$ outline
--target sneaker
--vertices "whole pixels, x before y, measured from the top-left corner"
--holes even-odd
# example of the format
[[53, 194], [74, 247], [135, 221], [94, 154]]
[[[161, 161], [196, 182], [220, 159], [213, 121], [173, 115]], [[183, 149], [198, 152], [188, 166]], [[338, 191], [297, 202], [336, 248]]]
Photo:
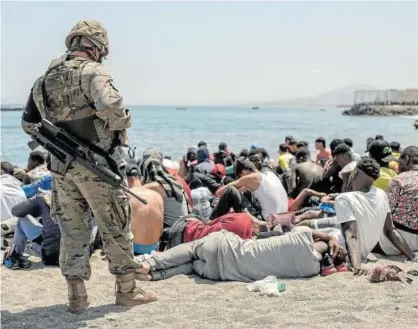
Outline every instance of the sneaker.
[[335, 267], [329, 254], [326, 254], [323, 259], [321, 263], [321, 275], [326, 276], [332, 274], [337, 273], [337, 271]]
[[17, 261], [19, 268], [29, 268], [31, 266], [31, 262], [29, 261], [27, 257], [26, 257], [21, 254], [14, 254], [15, 258]]
[[3, 258], [3, 264], [6, 268], [10, 269], [14, 269], [19, 268], [19, 266], [17, 260], [12, 256], [6, 256], [7, 251], [6, 253], [5, 251]]

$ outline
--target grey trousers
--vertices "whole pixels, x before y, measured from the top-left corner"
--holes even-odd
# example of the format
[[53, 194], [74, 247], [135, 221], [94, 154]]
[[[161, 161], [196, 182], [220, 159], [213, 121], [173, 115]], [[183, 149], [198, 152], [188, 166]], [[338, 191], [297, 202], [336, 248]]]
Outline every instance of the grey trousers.
[[212, 280], [220, 281], [218, 261], [219, 257], [218, 252], [218, 248], [224, 236], [216, 233], [207, 236], [201, 239], [179, 245], [166, 251], [152, 255], [146, 260], [151, 264], [150, 274], [153, 281], [165, 279], [169, 278], [173, 276], [182, 274], [187, 275], [195, 273], [202, 277]]

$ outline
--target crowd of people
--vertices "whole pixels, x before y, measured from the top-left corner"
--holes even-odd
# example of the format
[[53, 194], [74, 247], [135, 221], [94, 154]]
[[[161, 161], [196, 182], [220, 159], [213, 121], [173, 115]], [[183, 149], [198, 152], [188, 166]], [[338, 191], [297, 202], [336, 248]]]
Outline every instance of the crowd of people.
[[[326, 140], [320, 136], [315, 142], [316, 155], [311, 155], [308, 142], [295, 140], [293, 136], [286, 136], [284, 143], [279, 146], [277, 159], [270, 157], [266, 150], [255, 145], [236, 154], [230, 151], [225, 143], [220, 143], [217, 152], [211, 153], [203, 140], [193, 147], [177, 162], [154, 148], [145, 149], [140, 160], [127, 157], [126, 173], [129, 190], [148, 201], [146, 205], [135, 198], [130, 198], [133, 241], [133, 251], [143, 266], [135, 272], [137, 280], [160, 280], [179, 274], [197, 274], [210, 280], [229, 280], [249, 282], [273, 275], [283, 278], [307, 277], [318, 274], [327, 275], [352, 269], [356, 274], [366, 273], [361, 264], [372, 252], [387, 255], [403, 254], [409, 261], [417, 261], [418, 241], [418, 146], [409, 146], [402, 150], [398, 142], [389, 143], [380, 135], [368, 139], [365, 154], [355, 153], [351, 139], [333, 139], [327, 148]], [[59, 227], [50, 216], [52, 179], [47, 167], [48, 157], [40, 151], [30, 153], [26, 169], [18, 168], [5, 161], [1, 161], [1, 218], [2, 248], [6, 249], [2, 264], [11, 269], [28, 268], [32, 263], [23, 255], [28, 245], [48, 265], [59, 265], [61, 235]], [[85, 221], [91, 232], [89, 249], [100, 248], [101, 231], [97, 229], [92, 212], [85, 213]]]

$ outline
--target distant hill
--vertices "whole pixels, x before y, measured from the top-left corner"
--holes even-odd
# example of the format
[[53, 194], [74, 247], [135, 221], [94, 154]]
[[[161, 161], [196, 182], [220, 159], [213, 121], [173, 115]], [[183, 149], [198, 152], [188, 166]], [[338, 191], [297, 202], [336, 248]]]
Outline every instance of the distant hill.
[[321, 93], [316, 96], [312, 97], [304, 97], [291, 99], [287, 99], [269, 102], [264, 102], [249, 104], [247, 105], [270, 106], [286, 106], [309, 107], [318, 107], [322, 106], [324, 107], [344, 105], [351, 106], [353, 103], [354, 91], [359, 90], [375, 90], [380, 88], [375, 86], [369, 85], [362, 85], [352, 85], [335, 89], [325, 92]]

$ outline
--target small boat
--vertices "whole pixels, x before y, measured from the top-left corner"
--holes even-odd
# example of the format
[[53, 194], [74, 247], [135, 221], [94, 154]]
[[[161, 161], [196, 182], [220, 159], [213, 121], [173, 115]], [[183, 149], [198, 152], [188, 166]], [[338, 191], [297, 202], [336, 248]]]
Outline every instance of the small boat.
[[259, 110], [259, 107], [255, 106], [251, 108], [254, 110]]
[[414, 126], [417, 130], [418, 128], [418, 120], [416, 120], [414, 124]]
[[187, 108], [185, 107], [180, 107], [176, 108], [176, 110], [187, 110]]

